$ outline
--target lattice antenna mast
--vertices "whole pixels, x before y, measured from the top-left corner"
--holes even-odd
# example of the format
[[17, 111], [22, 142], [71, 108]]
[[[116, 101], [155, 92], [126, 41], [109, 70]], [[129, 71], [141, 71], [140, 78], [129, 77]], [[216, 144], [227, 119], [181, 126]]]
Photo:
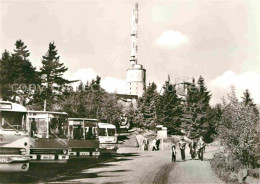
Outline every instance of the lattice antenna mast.
[[138, 34], [137, 36], [138, 24], [138, 3], [136, 3], [134, 9], [133, 7], [132, 18], [132, 24], [131, 41], [131, 61], [130, 59], [131, 66], [135, 66], [133, 65], [137, 64], [138, 54], [138, 44], [137, 46], [138, 40], [137, 38]]

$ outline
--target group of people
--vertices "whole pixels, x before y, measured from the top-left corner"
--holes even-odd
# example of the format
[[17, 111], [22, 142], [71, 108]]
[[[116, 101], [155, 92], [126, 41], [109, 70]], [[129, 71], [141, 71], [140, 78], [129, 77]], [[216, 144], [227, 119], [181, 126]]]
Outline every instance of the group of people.
[[[158, 139], [153, 139], [152, 144], [152, 151], [156, 151], [160, 150], [160, 140]], [[144, 139], [142, 144], [142, 148], [144, 151], [148, 151], [149, 147], [149, 140], [148, 139]]]
[[[200, 141], [191, 140], [191, 142], [189, 144], [190, 152], [192, 160], [193, 159], [198, 155], [199, 159], [202, 160], [203, 160], [203, 154], [205, 151], [205, 143], [202, 138], [201, 136], [199, 140]], [[182, 136], [179, 142], [179, 146], [181, 154], [182, 161], [183, 160], [185, 160], [185, 150], [187, 142], [185, 140]], [[172, 162], [174, 162], [176, 161], [176, 157], [177, 149], [175, 144], [172, 144], [171, 148]]]

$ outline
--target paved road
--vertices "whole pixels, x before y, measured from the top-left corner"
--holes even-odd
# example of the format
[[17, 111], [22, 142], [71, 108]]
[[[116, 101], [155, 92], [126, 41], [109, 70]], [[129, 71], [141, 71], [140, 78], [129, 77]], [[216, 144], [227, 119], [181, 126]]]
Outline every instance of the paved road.
[[122, 148], [118, 151], [122, 154], [114, 160], [103, 163], [91, 168], [87, 168], [80, 171], [65, 176], [61, 176], [51, 181], [54, 183], [58, 182], [67, 183], [119, 183], [154, 183], [158, 184], [167, 183], [215, 183], [222, 183], [216, 176], [211, 169], [208, 159], [212, 157], [215, 147], [207, 148], [204, 161], [196, 160], [190, 160], [190, 157], [187, 152], [187, 161], [181, 161], [179, 153], [177, 156], [177, 162], [173, 163], [171, 161], [169, 149], [154, 152], [150, 151], [146, 152], [136, 148]]
[[119, 154], [113, 157], [102, 158], [97, 161], [74, 161], [64, 166], [35, 165], [30, 168], [34, 168], [25, 175], [18, 176], [11, 175], [11, 178], [0, 178], [0, 182], [38, 182], [42, 183], [46, 182], [53, 183], [132, 183], [154, 184], [171, 183], [200, 183], [222, 183], [212, 171], [208, 159], [212, 158], [212, 154], [216, 148], [212, 147], [206, 149], [205, 161], [195, 160], [190, 160], [190, 157], [187, 152], [187, 161], [181, 161], [179, 151], [177, 154], [177, 162], [172, 163], [169, 148], [167, 148], [163, 151], [152, 152], [152, 151], [145, 152], [137, 148], [128, 147], [119, 149]]

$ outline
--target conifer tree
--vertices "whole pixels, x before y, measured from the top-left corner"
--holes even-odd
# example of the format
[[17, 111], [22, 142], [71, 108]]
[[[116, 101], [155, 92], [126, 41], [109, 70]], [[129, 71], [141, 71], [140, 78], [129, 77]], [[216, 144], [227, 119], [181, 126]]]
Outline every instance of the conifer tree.
[[243, 99], [243, 103], [246, 107], [247, 106], [251, 107], [254, 111], [257, 117], [259, 114], [259, 112], [255, 103], [254, 102], [248, 89], [246, 89], [243, 94], [242, 99]]
[[211, 96], [210, 92], [208, 91], [203, 78], [200, 76], [196, 86], [195, 81], [193, 78], [193, 82], [188, 90], [186, 101], [184, 105], [184, 118], [183, 120], [184, 122], [182, 126], [183, 128], [186, 132], [189, 138], [194, 139], [196, 139], [200, 137], [200, 136], [204, 136], [207, 131], [209, 127], [208, 115], [208, 111], [210, 108], [209, 103]]
[[29, 55], [30, 55], [29, 50], [26, 50], [27, 47], [21, 39], [20, 39], [16, 41], [15, 45], [16, 49], [14, 49], [15, 54], [21, 57], [22, 57], [23, 60], [26, 60]]
[[170, 81], [170, 77], [168, 75], [168, 79], [163, 87], [163, 92], [162, 96], [159, 97], [159, 102], [157, 108], [157, 121], [158, 123], [163, 125], [168, 128], [168, 132], [172, 134], [178, 134], [180, 133], [180, 129], [182, 113], [182, 109], [181, 100], [178, 96], [176, 92], [175, 87]]
[[138, 98], [138, 107], [140, 115], [137, 121], [142, 125], [140, 126], [144, 126], [148, 128], [153, 128], [155, 127], [156, 119], [156, 107], [158, 96], [157, 90], [156, 92], [157, 87], [155, 83], [149, 83], [149, 85], [143, 95], [139, 100]]
[[70, 83], [75, 81], [70, 81], [63, 78], [63, 74], [68, 70], [68, 68], [64, 66], [64, 64], [60, 62], [60, 56], [58, 56], [58, 52], [54, 43], [55, 42], [51, 42], [50, 44], [49, 42], [49, 47], [47, 52], [43, 57], [42, 62], [42, 66], [40, 69], [41, 79], [41, 83], [44, 88], [43, 92], [42, 93], [37, 95], [36, 98], [37, 98], [36, 103], [39, 105], [40, 109], [43, 109], [43, 104], [45, 99], [47, 104], [46, 109], [48, 110], [52, 110], [53, 108], [53, 104], [57, 103], [58, 99], [62, 97], [62, 95], [64, 92], [64, 87]]
[[15, 78], [14, 74], [12, 70], [15, 69], [17, 69], [12, 66], [13, 63], [11, 63], [11, 57], [10, 53], [6, 50], [5, 50], [2, 55], [1, 59], [0, 60], [0, 87], [1, 93], [0, 97], [4, 100], [8, 100], [12, 101], [12, 98], [14, 94], [12, 90], [12, 86], [11, 85]]
[[1, 88], [3, 99], [8, 100], [26, 105], [30, 103], [32, 99], [32, 96], [36, 89], [30, 89], [30, 84], [36, 86], [39, 81], [38, 73], [36, 72], [36, 68], [32, 66], [31, 62], [29, 61], [28, 56], [30, 55], [29, 50], [26, 50], [27, 46], [21, 40], [17, 40], [15, 44], [16, 48], [14, 51], [16, 53], [11, 54], [7, 51], [4, 52], [0, 61], [1, 62], [0, 67], [0, 73], [1, 77], [0, 82], [2, 87]]

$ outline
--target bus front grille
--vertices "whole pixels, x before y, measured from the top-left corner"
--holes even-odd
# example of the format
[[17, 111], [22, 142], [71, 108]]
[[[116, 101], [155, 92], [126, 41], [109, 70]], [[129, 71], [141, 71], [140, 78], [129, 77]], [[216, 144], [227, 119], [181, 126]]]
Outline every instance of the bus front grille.
[[30, 154], [63, 154], [63, 150], [59, 149], [30, 149]]
[[9, 148], [1, 147], [0, 150], [0, 155], [17, 155], [18, 154], [19, 156], [20, 152], [20, 149], [18, 148]]
[[71, 148], [71, 152], [92, 152], [97, 151], [95, 150], [99, 148], [85, 148], [81, 147], [83, 148]]

